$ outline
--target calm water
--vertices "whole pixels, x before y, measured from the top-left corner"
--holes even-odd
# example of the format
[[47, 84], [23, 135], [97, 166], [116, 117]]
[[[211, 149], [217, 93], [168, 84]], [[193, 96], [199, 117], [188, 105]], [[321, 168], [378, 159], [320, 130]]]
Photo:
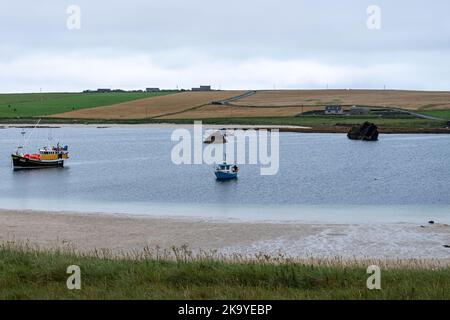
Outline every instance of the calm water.
[[259, 165], [243, 165], [238, 181], [219, 182], [214, 179], [213, 167], [206, 165], [174, 165], [170, 158], [171, 150], [175, 143], [170, 140], [172, 129], [124, 128], [61, 128], [61, 129], [36, 129], [30, 146], [32, 151], [45, 144], [50, 136], [70, 146], [72, 158], [65, 169], [12, 172], [10, 155], [20, 140], [20, 129], [0, 129], [0, 208], [11, 209], [59, 210], [140, 214], [188, 216], [274, 220], [328, 221], [332, 222], [405, 221], [423, 222], [432, 219], [444, 222], [450, 222], [450, 137], [445, 135], [383, 135], [378, 143], [351, 142], [342, 134], [280, 134], [280, 168], [277, 176], [261, 176]]

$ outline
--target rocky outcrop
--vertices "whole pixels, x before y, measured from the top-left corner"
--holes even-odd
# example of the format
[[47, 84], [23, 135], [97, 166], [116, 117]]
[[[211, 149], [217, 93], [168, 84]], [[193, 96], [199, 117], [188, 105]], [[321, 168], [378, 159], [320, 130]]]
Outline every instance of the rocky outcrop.
[[352, 140], [376, 141], [377, 141], [379, 135], [378, 128], [375, 124], [368, 122], [363, 123], [365, 124], [360, 125], [356, 125], [352, 127], [348, 133], [348, 138]]

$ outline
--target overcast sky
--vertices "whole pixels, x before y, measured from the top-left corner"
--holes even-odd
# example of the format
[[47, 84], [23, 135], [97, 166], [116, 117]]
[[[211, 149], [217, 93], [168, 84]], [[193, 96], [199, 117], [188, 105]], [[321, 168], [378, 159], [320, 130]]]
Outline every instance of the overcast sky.
[[[446, 0], [339, 0], [231, 0], [223, 1], [201, 0], [72, 0], [0, 1], [0, 92], [68, 91], [101, 88], [142, 89], [146, 87], [181, 88], [209, 84], [218, 89], [254, 89], [335, 88], [378, 88], [440, 90], [450, 90], [450, 1]], [[377, 5], [381, 10], [381, 29], [368, 29], [367, 20], [372, 16], [366, 12], [369, 5]], [[81, 29], [67, 28], [67, 19], [75, 17], [66, 11], [70, 5], [77, 5], [81, 10]]]

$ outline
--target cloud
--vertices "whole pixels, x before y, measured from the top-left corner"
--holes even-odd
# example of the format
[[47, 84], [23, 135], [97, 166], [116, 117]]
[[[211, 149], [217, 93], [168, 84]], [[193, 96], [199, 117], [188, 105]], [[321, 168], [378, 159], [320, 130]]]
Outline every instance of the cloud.
[[[194, 59], [189, 63], [181, 64], [168, 61], [159, 64], [148, 54], [101, 53], [92, 52], [61, 54], [63, 53], [46, 53], [23, 55], [6, 62], [0, 62], [0, 80], [6, 92], [23, 91], [37, 92], [41, 88], [45, 91], [76, 91], [103, 87], [110, 88], [135, 89], [157, 86], [164, 88], [188, 88], [202, 84], [211, 84], [217, 89], [272, 89], [273, 87], [290, 89], [297, 88], [324, 88], [328, 85], [332, 88], [381, 88], [385, 86], [406, 89], [412, 87], [424, 89], [432, 89], [423, 85], [423, 78], [438, 76], [427, 69], [423, 70], [407, 63], [387, 64], [382, 63], [365, 66], [356, 66], [352, 64], [325, 64], [318, 60], [292, 59], [284, 60], [254, 58], [243, 61], [227, 60], [218, 60], [205, 56], [200, 59]], [[449, 77], [448, 73], [440, 76]], [[416, 77], [409, 77], [413, 73]]]
[[[374, 2], [367, 0], [319, 1], [284, 0], [279, 2], [269, 0], [228, 1], [222, 2], [199, 0], [158, 0], [152, 1], [136, 0], [62, 1], [42, 0], [28, 3], [12, 2], [0, 20], [0, 78], [2, 91], [37, 91], [41, 86], [43, 90], [64, 91], [101, 87], [141, 88], [146, 86], [175, 87], [188, 87], [209, 83], [221, 88], [299, 88], [348, 87], [381, 88], [386, 84], [389, 88], [449, 90], [450, 86], [450, 60], [446, 59], [450, 51], [450, 44], [447, 40], [450, 33], [450, 21], [447, 17], [450, 7], [448, 0], [436, 0], [431, 3], [424, 0], [377, 0], [382, 12], [382, 29], [376, 32], [366, 28], [367, 7]], [[79, 4], [82, 16], [81, 30], [66, 29], [67, 5]]]

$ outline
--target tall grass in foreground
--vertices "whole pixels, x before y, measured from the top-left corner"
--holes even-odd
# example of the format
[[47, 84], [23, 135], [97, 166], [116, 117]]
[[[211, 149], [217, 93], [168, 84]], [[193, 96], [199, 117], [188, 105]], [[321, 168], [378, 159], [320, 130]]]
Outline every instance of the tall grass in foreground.
[[[157, 248], [151, 249], [147, 248], [141, 251], [124, 255], [102, 250], [85, 253], [78, 253], [74, 250], [62, 249], [47, 251], [25, 244], [8, 243], [0, 246], [0, 299], [450, 299], [450, 269], [443, 262], [433, 261], [405, 261], [355, 261], [340, 259], [293, 259], [282, 256], [273, 257], [258, 255], [250, 258], [237, 255], [222, 256], [214, 252], [199, 252], [195, 254], [186, 247], [164, 250]], [[369, 264], [378, 264], [382, 269], [382, 291], [369, 291], [366, 286], [367, 275], [365, 270]], [[66, 271], [69, 265], [77, 265], [81, 268], [82, 290], [67, 290], [66, 283], [68, 275]]]

